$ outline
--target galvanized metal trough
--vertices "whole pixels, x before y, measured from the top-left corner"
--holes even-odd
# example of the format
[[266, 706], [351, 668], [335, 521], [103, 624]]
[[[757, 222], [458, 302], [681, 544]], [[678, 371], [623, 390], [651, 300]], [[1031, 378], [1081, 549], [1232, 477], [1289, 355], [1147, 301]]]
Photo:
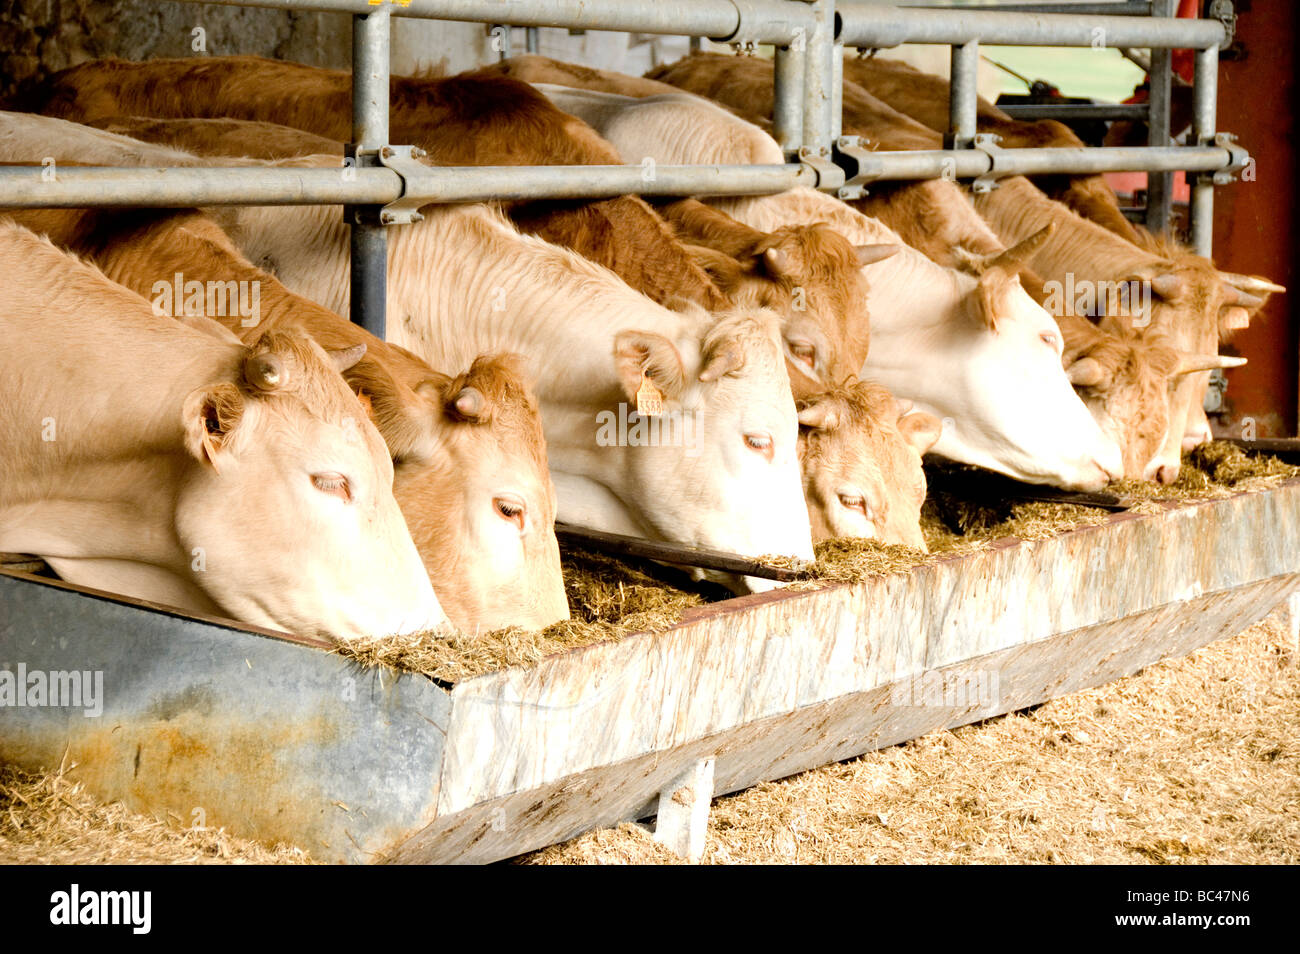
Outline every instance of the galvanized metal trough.
[[312, 641], [197, 617], [16, 573], [0, 573], [0, 670], [50, 673], [70, 670], [103, 672], [102, 714], [87, 717], [84, 706], [0, 707], [0, 759], [35, 769], [67, 764], [95, 795], [187, 824], [222, 826], [240, 835], [299, 844], [319, 860], [345, 862], [488, 862], [539, 848], [595, 827], [655, 814], [658, 796], [694, 767], [713, 759], [712, 793], [722, 794], [951, 726], [972, 722], [1115, 679], [1249, 626], [1300, 591], [1300, 479], [1264, 491], [1171, 507], [1161, 514], [1116, 514], [1103, 523], [1035, 541], [1003, 540], [989, 549], [901, 572], [810, 592], [776, 591], [701, 607], [668, 631], [594, 645], [447, 686], [421, 676], [361, 668]]

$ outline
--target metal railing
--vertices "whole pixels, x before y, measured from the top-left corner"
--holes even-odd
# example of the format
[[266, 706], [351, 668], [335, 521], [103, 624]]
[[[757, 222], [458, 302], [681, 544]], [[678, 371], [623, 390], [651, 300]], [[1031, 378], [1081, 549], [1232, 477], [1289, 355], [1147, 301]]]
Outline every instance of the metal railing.
[[[417, 220], [419, 204], [497, 199], [595, 199], [630, 193], [661, 195], [767, 194], [803, 184], [854, 198], [872, 181], [949, 177], [972, 178], [977, 189], [991, 188], [1002, 175], [1147, 170], [1158, 209], [1147, 221], [1158, 228], [1166, 222], [1172, 170], [1200, 172], [1193, 189], [1192, 224], [1196, 250], [1209, 255], [1214, 183], [1228, 181], [1249, 157], [1215, 129], [1217, 51], [1230, 40], [1226, 22], [1175, 20], [1171, 0], [1118, 4], [1120, 16], [1092, 12], [1114, 4], [1091, 4], [1087, 14], [998, 9], [903, 8], [845, 0], [548, 0], [180, 0], [351, 14], [353, 27], [353, 135], [347, 149], [356, 164], [342, 177], [338, 170], [277, 168], [63, 169], [53, 182], [32, 167], [0, 167], [0, 205], [17, 207], [341, 204], [351, 228], [352, 320], [384, 337], [387, 227]], [[659, 166], [650, 178], [637, 166], [436, 167], [416, 163], [409, 148], [388, 143], [390, 37], [392, 17], [433, 18], [535, 28], [550, 27], [706, 37], [747, 51], [768, 43], [775, 49], [773, 130], [789, 161], [783, 166]], [[981, 43], [1153, 48], [1150, 147], [999, 150], [994, 138], [976, 134], [976, 68]], [[943, 151], [870, 153], [854, 138], [840, 136], [841, 69], [844, 46], [880, 48], [911, 41], [952, 45], [950, 123]], [[1170, 48], [1196, 49], [1194, 143], [1176, 147], [1169, 139]]]

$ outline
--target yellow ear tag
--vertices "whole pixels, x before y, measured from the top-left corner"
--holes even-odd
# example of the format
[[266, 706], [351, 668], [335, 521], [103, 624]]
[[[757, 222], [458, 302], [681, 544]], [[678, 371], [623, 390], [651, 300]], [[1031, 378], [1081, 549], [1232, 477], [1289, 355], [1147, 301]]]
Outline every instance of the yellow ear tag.
[[644, 372], [636, 395], [637, 403], [637, 415], [646, 417], [660, 416], [664, 413], [663, 394]]

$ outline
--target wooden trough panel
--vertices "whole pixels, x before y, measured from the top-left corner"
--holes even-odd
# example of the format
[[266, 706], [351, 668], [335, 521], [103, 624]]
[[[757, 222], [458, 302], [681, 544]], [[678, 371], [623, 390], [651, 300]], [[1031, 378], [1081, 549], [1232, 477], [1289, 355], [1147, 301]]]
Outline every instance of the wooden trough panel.
[[[933, 731], [989, 717], [1111, 680], [1243, 629], [1300, 590], [1300, 484], [1299, 479], [1274, 488], [1142, 515], [1128, 514], [1039, 541], [998, 541], [991, 548], [898, 573], [816, 591], [774, 591], [696, 609], [669, 631], [584, 647], [522, 667], [471, 678], [446, 691], [425, 678], [359, 668], [312, 645], [193, 619], [11, 575], [0, 578], [0, 669], [105, 669], [105, 710], [98, 720], [56, 709], [0, 709], [0, 758], [33, 767], [58, 765], [65, 751], [93, 792], [190, 822], [194, 807], [204, 807], [207, 822], [249, 836], [298, 842], [323, 861], [490, 862], [565, 839], [592, 827], [652, 815], [660, 792], [698, 760], [714, 757], [714, 793], [722, 794]], [[51, 600], [73, 601], [78, 612], [50, 610]]]

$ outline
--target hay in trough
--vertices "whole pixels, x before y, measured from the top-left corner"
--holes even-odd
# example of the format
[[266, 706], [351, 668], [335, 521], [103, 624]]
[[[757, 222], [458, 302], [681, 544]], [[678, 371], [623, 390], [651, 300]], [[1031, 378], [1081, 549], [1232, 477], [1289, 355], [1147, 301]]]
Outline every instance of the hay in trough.
[[[946, 731], [713, 800], [704, 864], [833, 863], [1300, 864], [1300, 747], [1293, 730], [1300, 718], [1300, 649], [1277, 616], [1183, 658], [1168, 660], [1118, 682], [1058, 698], [1035, 708]], [[643, 825], [603, 829], [516, 859], [525, 864], [661, 864], [666, 856]]]
[[[433, 633], [346, 644], [339, 651], [365, 665], [381, 664], [431, 677], [448, 684], [493, 671], [534, 663], [545, 657], [595, 643], [615, 641], [633, 633], [660, 632], [679, 622], [687, 608], [730, 597], [719, 585], [691, 581], [684, 572], [647, 561], [574, 549], [565, 551], [561, 563], [572, 618], [538, 631], [513, 628], [473, 634]], [[841, 539], [818, 543], [812, 567], [786, 558], [767, 557], [765, 563], [808, 570], [810, 577], [786, 585], [791, 590], [811, 590], [904, 571], [940, 558], [976, 551], [1001, 538], [1040, 539], [1083, 526], [1105, 522], [1111, 515], [1106, 509], [1051, 501], [973, 501], [947, 494], [931, 494], [922, 513], [922, 527], [930, 552], [863, 539]], [[1166, 502], [1178, 503], [1227, 496], [1238, 491], [1262, 489], [1300, 474], [1300, 469], [1264, 455], [1251, 457], [1229, 442], [1214, 442], [1186, 455], [1177, 483], [1167, 486], [1128, 480], [1111, 488], [1139, 512], [1163, 512]]]
[[186, 827], [192, 819], [171, 818], [171, 824], [127, 809], [119, 803], [102, 805], [62, 771], [43, 774], [30, 773], [0, 762], [0, 864], [301, 864], [311, 861], [301, 849], [282, 845], [271, 847], [233, 836], [221, 828]]
[[515, 627], [475, 634], [455, 633], [431, 633], [345, 644], [338, 651], [366, 666], [382, 664], [452, 683], [485, 673], [535, 662], [546, 656], [589, 644], [618, 640], [632, 632], [659, 632], [678, 622], [686, 608], [701, 604], [715, 587], [690, 582], [683, 573], [642, 561], [617, 559], [601, 554], [575, 550], [567, 553], [562, 565], [571, 618], [538, 631]]

